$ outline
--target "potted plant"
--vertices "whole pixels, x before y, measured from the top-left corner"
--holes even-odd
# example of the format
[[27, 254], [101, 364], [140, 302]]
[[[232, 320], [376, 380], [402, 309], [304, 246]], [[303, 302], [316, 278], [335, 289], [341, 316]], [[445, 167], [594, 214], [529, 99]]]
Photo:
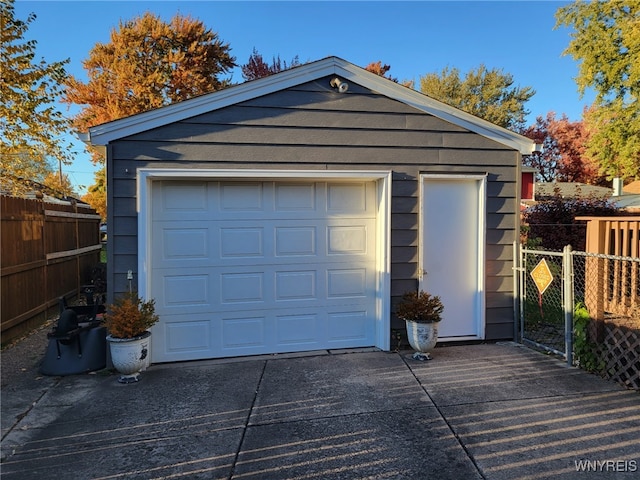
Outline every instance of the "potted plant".
[[406, 292], [396, 307], [396, 315], [401, 319], [405, 320], [408, 339], [411, 346], [416, 351], [413, 356], [414, 359], [423, 360], [430, 360], [429, 352], [436, 346], [438, 335], [438, 327], [439, 323], [442, 319], [442, 314], [444, 307], [439, 296], [432, 295], [422, 290]]
[[121, 383], [137, 383], [139, 372], [149, 365], [149, 346], [151, 333], [148, 329], [159, 321], [159, 317], [155, 313], [155, 300], [143, 301], [136, 292], [129, 292], [120, 297], [112, 304], [108, 306], [105, 316], [105, 324], [108, 333], [107, 338], [109, 343], [112, 362], [115, 368], [122, 374], [117, 380]]

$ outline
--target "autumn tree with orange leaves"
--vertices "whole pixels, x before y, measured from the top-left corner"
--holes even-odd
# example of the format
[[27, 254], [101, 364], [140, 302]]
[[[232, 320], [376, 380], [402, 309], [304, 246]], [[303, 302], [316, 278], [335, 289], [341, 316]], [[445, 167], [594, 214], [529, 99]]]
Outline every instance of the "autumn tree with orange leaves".
[[[230, 85], [230, 79], [223, 78], [236, 64], [230, 53], [230, 47], [200, 21], [189, 16], [176, 15], [167, 23], [158, 16], [146, 11], [142, 16], [119, 23], [118, 28], [112, 29], [109, 43], [96, 43], [83, 65], [88, 77], [87, 84], [72, 75], [66, 83], [66, 94], [62, 101], [67, 103], [81, 105], [83, 110], [72, 120], [77, 131], [86, 132], [90, 127], [188, 99], [198, 95], [219, 90]], [[91, 206], [103, 212], [106, 205], [106, 191], [99, 183], [105, 172], [97, 172], [95, 188], [90, 187]], [[103, 160], [96, 151], [92, 151], [93, 160], [96, 164]]]
[[219, 39], [217, 35], [200, 21], [187, 16], [175, 15], [168, 23], [152, 13], [147, 12], [141, 16], [119, 23], [118, 29], [112, 29], [109, 43], [97, 43], [83, 64], [89, 79], [86, 84], [72, 75], [67, 82], [65, 102], [85, 106], [73, 120], [78, 131], [87, 131], [89, 127], [153, 109], [205, 93], [223, 89], [231, 82], [220, 78], [235, 66], [235, 58], [230, 55], [230, 47]]

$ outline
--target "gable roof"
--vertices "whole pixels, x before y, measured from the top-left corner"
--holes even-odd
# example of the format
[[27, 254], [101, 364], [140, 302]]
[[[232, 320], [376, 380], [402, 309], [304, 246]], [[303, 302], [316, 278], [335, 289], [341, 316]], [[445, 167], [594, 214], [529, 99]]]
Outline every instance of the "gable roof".
[[95, 146], [103, 146], [115, 140], [212, 111], [331, 75], [336, 75], [344, 81], [354, 83], [471, 131], [514, 149], [523, 154], [531, 154], [536, 148], [535, 143], [528, 138], [433, 99], [426, 95], [356, 66], [337, 57], [328, 57], [321, 60], [296, 67], [273, 75], [179, 102], [163, 107], [120, 119], [90, 128], [88, 133], [80, 135], [82, 140]]

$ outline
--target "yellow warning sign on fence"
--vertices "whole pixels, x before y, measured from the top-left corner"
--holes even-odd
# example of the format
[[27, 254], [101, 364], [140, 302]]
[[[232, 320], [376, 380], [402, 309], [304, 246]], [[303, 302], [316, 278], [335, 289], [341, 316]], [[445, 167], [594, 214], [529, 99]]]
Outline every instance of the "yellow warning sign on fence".
[[553, 281], [553, 277], [546, 261], [547, 260], [543, 258], [530, 273], [539, 291], [541, 296]]

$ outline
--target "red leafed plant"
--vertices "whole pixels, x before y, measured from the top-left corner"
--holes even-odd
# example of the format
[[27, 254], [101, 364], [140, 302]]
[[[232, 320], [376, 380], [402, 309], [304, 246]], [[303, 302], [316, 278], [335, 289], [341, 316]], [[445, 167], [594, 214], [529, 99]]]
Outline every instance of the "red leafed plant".
[[125, 293], [112, 304], [107, 307], [107, 312], [105, 315], [105, 325], [110, 335], [115, 338], [134, 338], [140, 336], [159, 320], [159, 316], [155, 314], [155, 300], [143, 301], [136, 292]]

